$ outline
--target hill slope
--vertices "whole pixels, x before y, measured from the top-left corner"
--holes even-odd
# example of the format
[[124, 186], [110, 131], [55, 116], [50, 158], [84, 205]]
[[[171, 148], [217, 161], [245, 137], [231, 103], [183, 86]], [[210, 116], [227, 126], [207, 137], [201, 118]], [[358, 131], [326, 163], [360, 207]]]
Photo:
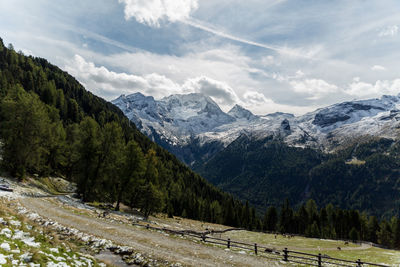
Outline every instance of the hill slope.
[[291, 147], [281, 141], [272, 137], [259, 139], [251, 136], [241, 136], [227, 147], [197, 169], [207, 179], [224, 190], [232, 193], [242, 199], [248, 200], [254, 205], [260, 208], [271, 205], [278, 206], [287, 197], [293, 205], [299, 206], [311, 198], [321, 207], [331, 203], [342, 208], [365, 211], [371, 214], [388, 218], [394, 215], [399, 216], [398, 204], [400, 200], [400, 189], [398, 185], [400, 178], [400, 166], [398, 149], [399, 143], [389, 139], [373, 139], [367, 142], [356, 143], [334, 154], [328, 154], [308, 148], [301, 148]]
[[[129, 121], [119, 109], [110, 103], [90, 93], [70, 75], [43, 59], [16, 53], [11, 46], [7, 49], [0, 38], [0, 116], [2, 123], [0, 127], [3, 167], [22, 179], [26, 174], [53, 175], [62, 175], [78, 183], [78, 191], [85, 200], [96, 201], [122, 202], [132, 207], [139, 207], [145, 214], [160, 210], [175, 215], [182, 215], [186, 217], [235, 225], [241, 225], [238, 211], [244, 209], [242, 204], [214, 187], [177, 160], [174, 156], [151, 141], [136, 129], [135, 125]], [[224, 205], [233, 208], [221, 210]]]

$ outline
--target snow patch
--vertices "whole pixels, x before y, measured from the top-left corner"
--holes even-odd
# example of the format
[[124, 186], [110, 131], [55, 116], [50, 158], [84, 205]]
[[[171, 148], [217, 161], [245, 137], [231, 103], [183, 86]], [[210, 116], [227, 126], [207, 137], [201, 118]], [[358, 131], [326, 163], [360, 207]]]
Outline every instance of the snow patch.
[[0, 264], [6, 264], [7, 262], [7, 257], [5, 255], [1, 254], [0, 255]]
[[11, 238], [12, 234], [12, 232], [9, 228], [5, 228], [1, 230], [0, 234], [5, 236], [7, 238]]
[[4, 243], [1, 244], [0, 247], [2, 249], [5, 251], [7, 251], [7, 252], [11, 250], [9, 243], [4, 242]]

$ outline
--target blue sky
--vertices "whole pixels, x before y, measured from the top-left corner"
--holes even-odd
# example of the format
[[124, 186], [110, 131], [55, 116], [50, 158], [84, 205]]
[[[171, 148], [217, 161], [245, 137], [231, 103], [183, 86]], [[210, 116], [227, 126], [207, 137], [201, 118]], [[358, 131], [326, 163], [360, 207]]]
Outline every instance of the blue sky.
[[340, 101], [378, 97], [384, 94], [400, 94], [400, 3], [396, 1], [334, 0], [330, 1], [312, 0], [161, 0], [60, 0], [56, 1], [42, 0], [1, 0], [0, 5], [0, 35], [6, 43], [12, 43], [17, 50], [21, 50], [26, 54], [43, 57], [75, 76], [87, 89], [108, 100], [112, 100], [121, 94], [139, 92], [159, 98], [172, 94], [197, 92], [209, 95], [227, 112], [234, 104], [239, 104], [259, 115], [279, 111], [301, 114]]

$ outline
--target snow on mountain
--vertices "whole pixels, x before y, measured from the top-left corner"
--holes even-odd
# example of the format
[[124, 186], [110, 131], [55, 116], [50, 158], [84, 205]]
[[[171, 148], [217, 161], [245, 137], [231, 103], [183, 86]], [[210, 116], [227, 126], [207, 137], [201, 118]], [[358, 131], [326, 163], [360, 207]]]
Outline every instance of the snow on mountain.
[[228, 113], [231, 116], [237, 119], [245, 119], [249, 121], [258, 119], [260, 117], [256, 116], [248, 110], [236, 104]]
[[339, 143], [350, 138], [354, 138], [366, 135], [397, 138], [400, 126], [400, 96], [383, 96], [379, 99], [375, 99], [352, 101], [336, 104], [296, 117], [291, 114], [279, 112], [262, 116], [257, 116], [237, 104], [228, 113], [224, 113], [212, 99], [201, 94], [174, 95], [158, 100], [138, 93], [127, 96], [123, 95], [113, 101], [138, 127], [141, 131], [151, 137], [157, 134], [161, 139], [170, 144], [176, 146], [189, 144], [194, 139], [201, 144], [209, 143], [217, 141], [226, 146], [244, 133], [250, 134], [256, 137], [264, 137], [270, 135], [280, 136], [286, 143], [296, 146], [306, 146], [324, 149], [332, 149], [333, 144]]
[[156, 100], [152, 97], [142, 95], [141, 93], [137, 93], [127, 96], [123, 95], [111, 102], [119, 107], [129, 119], [133, 121], [141, 131], [150, 136], [154, 135], [154, 131], [164, 140], [172, 144], [186, 143], [188, 139], [199, 134], [210, 131], [219, 126], [233, 122], [236, 119], [222, 111], [218, 105], [210, 98], [201, 94], [173, 95], [164, 98], [160, 100]]

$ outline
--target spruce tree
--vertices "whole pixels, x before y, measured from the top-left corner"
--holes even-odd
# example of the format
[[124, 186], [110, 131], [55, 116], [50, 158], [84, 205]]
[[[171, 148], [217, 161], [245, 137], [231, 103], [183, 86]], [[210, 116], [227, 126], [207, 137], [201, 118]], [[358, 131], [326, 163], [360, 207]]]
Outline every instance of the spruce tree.
[[263, 224], [264, 230], [272, 232], [276, 231], [278, 220], [278, 213], [275, 207], [274, 206], [270, 206], [267, 210], [264, 216], [264, 219]]
[[88, 201], [93, 200], [96, 198], [95, 186], [99, 181], [97, 176], [99, 172], [99, 165], [101, 153], [101, 135], [100, 128], [96, 121], [89, 117], [85, 117], [82, 121], [79, 126], [80, 138], [77, 148], [79, 155], [77, 170], [77, 178], [78, 193], [80, 194], [84, 201]]
[[393, 221], [392, 225], [393, 233], [393, 247], [396, 249], [400, 249], [400, 219], [398, 218], [394, 218]]
[[140, 185], [142, 182], [141, 180], [145, 170], [145, 163], [144, 156], [140, 148], [136, 142], [132, 140], [133, 141], [129, 141], [124, 150], [124, 160], [122, 168], [120, 174], [119, 178], [114, 185], [116, 188], [117, 202], [115, 210], [119, 210], [120, 203], [124, 200], [125, 196], [130, 190], [135, 191], [139, 190]]

